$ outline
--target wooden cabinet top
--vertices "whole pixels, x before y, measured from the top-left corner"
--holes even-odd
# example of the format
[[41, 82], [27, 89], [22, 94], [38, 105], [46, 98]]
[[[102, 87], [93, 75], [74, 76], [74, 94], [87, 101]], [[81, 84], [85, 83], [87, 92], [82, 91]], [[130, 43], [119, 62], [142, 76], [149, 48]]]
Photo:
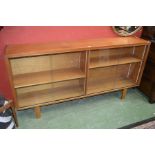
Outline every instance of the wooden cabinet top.
[[48, 54], [54, 54], [72, 52], [81, 51], [97, 49], [113, 48], [124, 47], [137, 46], [142, 45], [146, 45], [150, 43], [150, 42], [140, 38], [136, 37], [117, 37], [113, 38], [108, 38], [92, 39], [86, 40], [70, 41], [54, 42], [48, 43], [44, 43], [30, 44], [8, 45], [6, 48], [6, 55], [8, 58], [25, 57], [30, 56], [34, 56]]

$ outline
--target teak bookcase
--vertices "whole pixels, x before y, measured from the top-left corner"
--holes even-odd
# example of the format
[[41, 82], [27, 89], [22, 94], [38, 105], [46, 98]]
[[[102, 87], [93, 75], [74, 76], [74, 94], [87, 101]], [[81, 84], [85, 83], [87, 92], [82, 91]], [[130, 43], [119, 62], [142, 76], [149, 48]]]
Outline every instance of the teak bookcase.
[[8, 45], [6, 49], [6, 64], [7, 66], [14, 99], [15, 106], [17, 110], [35, 107], [34, 108], [36, 117], [40, 117], [40, 106], [57, 103], [60, 102], [80, 98], [118, 90], [122, 90], [122, 94], [121, 98], [124, 99], [128, 88], [134, 87], [139, 85], [144, 67], [147, 58], [150, 42], [136, 37], [117, 37], [117, 38], [84, 40], [68, 42], [62, 42], [39, 44], [12, 45]]

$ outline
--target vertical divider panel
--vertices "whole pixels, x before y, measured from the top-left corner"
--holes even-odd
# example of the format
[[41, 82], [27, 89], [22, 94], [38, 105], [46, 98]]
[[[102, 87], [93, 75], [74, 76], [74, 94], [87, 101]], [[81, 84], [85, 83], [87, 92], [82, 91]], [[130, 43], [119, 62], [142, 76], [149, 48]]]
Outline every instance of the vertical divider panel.
[[88, 77], [89, 73], [89, 69], [90, 57], [90, 50], [86, 51], [86, 77], [85, 90], [85, 94], [87, 94], [88, 90], [88, 81], [89, 75]]
[[87, 61], [86, 58], [87, 60], [87, 55], [86, 51], [82, 51], [84, 52], [81, 52], [80, 58], [79, 62], [80, 60], [80, 68], [82, 71], [82, 73], [83, 71], [85, 76], [84, 79], [79, 79], [79, 83], [81, 88], [82, 88], [83, 91], [84, 89], [84, 94], [85, 96], [86, 88], [85, 84], [86, 82], [86, 72], [87, 70], [86, 65]]
[[119, 66], [117, 66], [120, 61], [120, 59], [125, 55], [122, 54], [121, 56], [121, 54], [124, 49], [125, 48], [121, 49], [123, 48], [118, 49], [120, 48], [116, 49], [116, 51], [114, 51], [116, 54], [115, 58], [116, 60], [116, 65], [114, 67], [115, 76], [114, 79], [114, 89], [116, 89], [117, 88], [119, 84], [118, 84], [120, 80], [120, 72], [119, 74], [120, 71]]
[[[53, 76], [53, 55], [52, 54], [49, 57], [50, 70], [51, 70], [51, 72], [50, 75], [51, 77], [50, 77], [53, 82], [53, 77], [55, 77]], [[52, 82], [49, 89], [49, 92], [50, 90], [54, 89], [54, 84]], [[50, 93], [52, 93], [50, 92]], [[51, 95], [52, 95], [52, 94]]]

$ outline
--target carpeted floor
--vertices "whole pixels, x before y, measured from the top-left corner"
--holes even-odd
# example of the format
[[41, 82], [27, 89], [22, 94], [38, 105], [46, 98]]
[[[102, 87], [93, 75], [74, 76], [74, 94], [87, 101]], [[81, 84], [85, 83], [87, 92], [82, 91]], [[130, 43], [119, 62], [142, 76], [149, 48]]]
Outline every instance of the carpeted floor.
[[143, 125], [138, 125], [138, 126], [131, 128], [134, 129], [155, 129], [155, 121], [150, 121], [150, 122], [142, 124]]
[[114, 92], [87, 98], [83, 99], [76, 100], [53, 105], [42, 107], [42, 117], [39, 119], [35, 119], [33, 109], [18, 111], [19, 128], [24, 129], [31, 128], [29, 129], [36, 128], [40, 128], [63, 129], [107, 129], [120, 128], [124, 126], [150, 118], [155, 116], [155, 104], [149, 104], [147, 99], [139, 90], [135, 89], [130, 89], [125, 100], [121, 101], [119, 97], [120, 97], [120, 92]]

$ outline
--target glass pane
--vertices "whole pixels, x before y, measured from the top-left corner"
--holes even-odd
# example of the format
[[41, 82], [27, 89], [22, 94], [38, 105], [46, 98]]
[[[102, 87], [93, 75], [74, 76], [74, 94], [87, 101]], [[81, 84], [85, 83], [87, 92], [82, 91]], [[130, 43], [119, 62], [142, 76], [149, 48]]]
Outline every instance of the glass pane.
[[119, 65], [108, 67], [99, 68], [91, 69], [89, 70], [88, 81], [88, 91], [87, 89], [88, 94], [100, 92], [104, 91], [115, 90], [120, 88], [129, 87], [134, 85], [137, 84], [138, 80], [139, 69], [140, 67], [140, 63], [133, 63], [131, 64]]
[[141, 46], [137, 47], [127, 47], [123, 48], [107, 49], [102, 49], [98, 50], [90, 51], [90, 59], [89, 68], [105, 67], [115, 65], [120, 65], [125, 64], [134, 63], [142, 61], [142, 60], [144, 53], [144, 46]]
[[101, 68], [91, 69], [89, 70], [88, 81], [88, 91], [87, 89], [88, 94], [93, 93], [104, 91], [110, 90], [115, 88], [115, 84], [116, 80], [115, 75], [116, 77], [116, 66], [111, 66], [113, 67], [107, 67]]
[[117, 66], [116, 77], [116, 88], [128, 87], [133, 85], [137, 84], [139, 71], [140, 65], [140, 63], [135, 63], [131, 64], [121, 65]]
[[20, 88], [16, 89], [18, 100], [19, 107], [25, 107], [35, 105], [41, 103], [49, 102], [71, 98], [79, 96], [84, 95], [84, 80], [82, 79], [78, 79], [80, 80], [73, 80], [69, 81], [61, 82], [50, 84], [39, 85], [30, 87]]
[[67, 80], [77, 79], [85, 77], [85, 62], [86, 52], [77, 52], [75, 53], [51, 55], [40, 56], [24, 58], [12, 59], [11, 62], [12, 69], [14, 77], [14, 82], [15, 88], [19, 88], [27, 86], [31, 86], [39, 84], [43, 84]]

